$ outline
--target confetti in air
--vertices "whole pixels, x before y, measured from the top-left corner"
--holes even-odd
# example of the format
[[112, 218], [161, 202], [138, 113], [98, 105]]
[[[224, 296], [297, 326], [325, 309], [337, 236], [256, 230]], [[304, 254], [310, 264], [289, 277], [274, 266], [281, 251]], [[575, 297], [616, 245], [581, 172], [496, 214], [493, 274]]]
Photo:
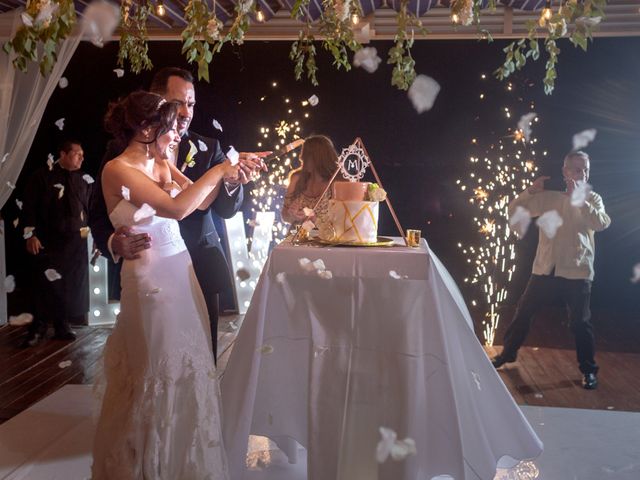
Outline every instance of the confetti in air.
[[[23, 239], [25, 239], [25, 240], [30, 238], [33, 236], [33, 232], [35, 229], [36, 228], [32, 226], [28, 226], [23, 228]], [[17, 227], [17, 222], [16, 225]]]
[[518, 130], [522, 132], [525, 141], [528, 142], [530, 141], [530, 137], [532, 132], [531, 125], [537, 115], [534, 111], [526, 114], [521, 117], [518, 123]]
[[91, 184], [95, 182], [95, 180], [88, 174], [84, 174], [82, 177], [84, 181], [88, 184]]
[[213, 127], [220, 131], [221, 132], [223, 132], [223, 129], [220, 123], [215, 119], [213, 119], [212, 123]]
[[4, 288], [6, 293], [12, 293], [15, 289], [16, 284], [15, 283], [15, 279], [13, 275], [9, 275], [5, 278], [4, 283]]
[[58, 129], [62, 131], [64, 128], [64, 126], [65, 118], [61, 118], [54, 122]]
[[524, 238], [529, 227], [531, 222], [531, 216], [529, 211], [521, 206], [517, 206], [514, 211], [514, 212], [509, 218], [509, 224], [512, 230], [517, 234], [520, 239]]
[[437, 81], [432, 78], [425, 75], [418, 75], [413, 82], [408, 91], [408, 96], [417, 112], [420, 114], [431, 109], [441, 88]]
[[121, 189], [121, 193], [124, 200], [129, 201], [130, 201], [130, 190], [126, 186], [122, 186]]
[[304, 215], [307, 217], [312, 217], [314, 214], [315, 213], [313, 209], [306, 207], [304, 207], [303, 210]]
[[48, 281], [52, 282], [60, 279], [63, 277], [54, 269], [46, 269], [44, 273]]
[[61, 89], [65, 89], [69, 84], [68, 79], [65, 77], [61, 77], [58, 83], [59, 88]]
[[23, 204], [23, 202], [16, 198], [15, 201], [16, 204], [19, 210], [22, 210]]
[[584, 181], [580, 180], [576, 182], [576, 186], [571, 194], [571, 205], [575, 207], [583, 207], [588, 197], [592, 190], [592, 186]]
[[549, 239], [553, 239], [556, 234], [558, 229], [563, 225], [563, 220], [559, 214], [555, 209], [550, 211], [546, 212], [537, 219], [536, 223], [538, 226]]
[[401, 275], [394, 270], [390, 270], [389, 272], [389, 276], [394, 279], [405, 279], [409, 277], [406, 275]]
[[11, 190], [15, 190], [16, 188], [16, 186], [12, 183], [9, 181], [7, 181], [6, 184]]
[[384, 463], [390, 455], [394, 461], [400, 461], [411, 455], [417, 454], [415, 442], [412, 438], [406, 438], [403, 440], [397, 440], [397, 433], [391, 429], [384, 427], [380, 427], [379, 430], [381, 436], [381, 440], [378, 443], [376, 451], [376, 459], [378, 463]]
[[308, 99], [309, 104], [314, 107], [318, 105], [319, 101], [319, 100], [318, 96], [314, 94], [310, 97]]
[[47, 160], [47, 164], [49, 171], [52, 171], [53, 169], [54, 163], [55, 163], [53, 155], [49, 153], [48, 156]]
[[102, 48], [105, 42], [110, 40], [120, 21], [120, 12], [118, 7], [113, 3], [102, 0], [95, 0], [84, 9], [81, 24], [85, 34], [94, 46]]
[[63, 369], [66, 368], [70, 367], [72, 365], [72, 361], [70, 360], [65, 360], [67, 361], [63, 361], [58, 364], [59, 368]]
[[576, 151], [586, 147], [592, 142], [594, 141], [597, 133], [597, 129], [588, 129], [573, 135], [573, 151]]
[[353, 63], [354, 67], [361, 67], [369, 73], [373, 73], [377, 70], [380, 63], [381, 63], [381, 59], [378, 55], [375, 47], [366, 47], [359, 50], [354, 54]]
[[141, 207], [133, 213], [133, 219], [135, 223], [137, 223], [143, 220], [155, 216], [156, 212], [151, 206], [144, 202]]
[[27, 325], [33, 322], [33, 315], [29, 313], [22, 313], [16, 316], [10, 316], [8, 320], [9, 325], [14, 326], [22, 326]]
[[278, 272], [280, 273], [276, 274], [276, 281], [281, 284], [285, 282], [286, 280], [286, 273], [282, 272]]
[[60, 184], [61, 183], [57, 183], [53, 185], [55, 186], [54, 187], [59, 189], [58, 195], [58, 199], [60, 199], [64, 196], [64, 192], [65, 188], [64, 185]]
[[17, 229], [17, 227], [19, 223], [19, 218], [16, 218], [12, 223], [15, 229], [16, 227]]
[[123, 77], [125, 72], [124, 71], [123, 69], [114, 69], [113, 71], [116, 75], [119, 78]]
[[204, 152], [208, 151], [208, 147], [205, 142], [201, 141], [203, 140], [198, 139], [198, 147], [200, 151]]
[[633, 277], [629, 280], [633, 283], [637, 283], [640, 282], [640, 263], [633, 266]]

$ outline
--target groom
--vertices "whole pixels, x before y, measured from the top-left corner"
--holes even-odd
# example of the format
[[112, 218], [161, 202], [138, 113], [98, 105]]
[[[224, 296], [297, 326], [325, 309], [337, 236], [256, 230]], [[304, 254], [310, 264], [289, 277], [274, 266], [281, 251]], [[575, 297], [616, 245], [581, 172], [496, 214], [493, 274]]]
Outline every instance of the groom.
[[[226, 181], [209, 209], [196, 211], [179, 222], [181, 233], [191, 257], [197, 278], [204, 295], [209, 315], [214, 358], [217, 354], [218, 298], [220, 292], [230, 285], [230, 276], [223, 249], [212, 218], [213, 213], [225, 219], [232, 217], [240, 208], [243, 198], [243, 185], [247, 183], [252, 173], [267, 169], [260, 157], [270, 152], [240, 153], [240, 176], [232, 182]], [[179, 104], [177, 124], [179, 133], [182, 138], [175, 159], [176, 165], [194, 182], [210, 168], [224, 161], [225, 157], [218, 140], [201, 136], [189, 130], [193, 116], [195, 103], [195, 90], [191, 73], [182, 69], [170, 67], [158, 70], [153, 79], [149, 90]], [[139, 258], [139, 252], [150, 247], [152, 240], [147, 234], [134, 234], [129, 227], [121, 227], [115, 231], [109, 221], [100, 183], [96, 181], [97, 187], [91, 205], [90, 226], [98, 248], [103, 252], [109, 251], [116, 265], [123, 258], [130, 260]], [[105, 163], [120, 154], [122, 149], [118, 149], [113, 141], [108, 145], [99, 176]]]

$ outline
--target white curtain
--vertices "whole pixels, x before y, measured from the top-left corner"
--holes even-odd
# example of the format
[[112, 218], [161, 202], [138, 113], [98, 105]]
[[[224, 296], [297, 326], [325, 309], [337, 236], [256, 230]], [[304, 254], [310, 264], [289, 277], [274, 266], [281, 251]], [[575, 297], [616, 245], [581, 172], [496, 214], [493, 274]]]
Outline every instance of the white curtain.
[[[46, 106], [66, 67], [82, 38], [78, 28], [59, 46], [58, 59], [49, 75], [45, 78], [40, 74], [38, 64], [29, 63], [27, 74], [15, 70], [11, 62], [12, 58], [0, 50], [0, 161], [4, 160], [0, 166], [0, 208], [5, 204], [12, 192], [12, 187], [18, 178], [30, 149]], [[20, 16], [22, 9], [0, 14], [0, 44], [4, 44], [7, 40], [11, 39], [21, 24]], [[0, 236], [0, 243], [0, 306], [0, 324], [6, 323], [6, 297], [3, 280], [6, 276], [6, 267], [4, 261], [4, 237]]]

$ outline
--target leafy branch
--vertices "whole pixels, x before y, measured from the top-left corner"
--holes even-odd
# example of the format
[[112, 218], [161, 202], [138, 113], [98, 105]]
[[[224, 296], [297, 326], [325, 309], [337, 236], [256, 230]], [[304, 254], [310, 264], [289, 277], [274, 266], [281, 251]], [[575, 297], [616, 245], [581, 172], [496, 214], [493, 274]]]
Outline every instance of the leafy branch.
[[[76, 21], [76, 14], [73, 0], [28, 0], [25, 11], [21, 15], [23, 25], [18, 29], [14, 37], [3, 45], [3, 50], [7, 55], [14, 54], [12, 62], [15, 68], [23, 72], [27, 71], [28, 61], [38, 62], [41, 74], [45, 76], [49, 74], [57, 60], [57, 46], [68, 37]], [[41, 49], [42, 55], [38, 54]]]
[[316, 55], [316, 49], [314, 43], [314, 37], [310, 31], [309, 24], [306, 30], [301, 31], [297, 40], [293, 44], [289, 55], [290, 59], [294, 61], [294, 72], [296, 80], [300, 80], [306, 68], [308, 78], [315, 87], [319, 84], [316, 77], [317, 69], [315, 57]]
[[386, 63], [395, 65], [392, 72], [392, 84], [401, 90], [408, 90], [416, 77], [415, 66], [415, 61], [411, 55], [411, 51], [414, 41], [414, 28], [418, 28], [421, 33], [426, 34], [426, 29], [422, 26], [422, 22], [414, 15], [408, 12], [408, 0], [402, 0], [400, 8], [397, 17], [397, 28], [394, 40], [395, 44], [389, 51], [389, 57]]
[[334, 59], [333, 65], [338, 69], [343, 68], [348, 72], [351, 68], [348, 56], [348, 50], [355, 52], [363, 47], [355, 38], [351, 23], [351, 14], [359, 14], [359, 6], [355, 2], [347, 1], [341, 2], [329, 0], [323, 0], [323, 11], [320, 22], [320, 33], [324, 38], [322, 42], [323, 48], [331, 53]]
[[190, 0], [185, 9], [185, 19], [187, 22], [187, 26], [183, 31], [181, 35], [183, 42], [182, 54], [186, 54], [187, 61], [190, 63], [197, 62], [198, 66], [198, 79], [203, 79], [209, 82], [209, 65], [213, 58], [213, 55], [221, 50], [224, 41], [221, 37], [223, 25], [221, 21], [216, 16], [214, 11], [210, 11], [208, 5], [202, 0]]
[[152, 12], [153, 6], [150, 0], [137, 0], [134, 4], [132, 0], [124, 0], [121, 5], [121, 22], [120, 27], [121, 33], [120, 42], [120, 46], [118, 54], [118, 65], [124, 68], [125, 61], [129, 61], [132, 72], [138, 74], [143, 70], [150, 70], [153, 66], [148, 54], [148, 40], [146, 23], [149, 15]]

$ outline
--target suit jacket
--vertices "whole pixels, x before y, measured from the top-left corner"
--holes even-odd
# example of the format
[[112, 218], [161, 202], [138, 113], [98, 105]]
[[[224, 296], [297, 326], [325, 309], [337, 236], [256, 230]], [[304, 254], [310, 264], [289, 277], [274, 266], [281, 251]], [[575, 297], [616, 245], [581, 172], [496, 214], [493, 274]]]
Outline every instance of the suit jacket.
[[[226, 188], [222, 187], [217, 198], [208, 209], [195, 211], [179, 223], [182, 236], [195, 264], [205, 257], [214, 259], [210, 269], [210, 280], [203, 281], [199, 276], [201, 286], [206, 296], [209, 290], [220, 291], [230, 284], [230, 275], [219, 236], [213, 221], [212, 215], [217, 215], [223, 218], [231, 218], [239, 209], [243, 200], [243, 188], [241, 184], [230, 196]], [[210, 168], [224, 161], [224, 156], [218, 140], [202, 136], [192, 132], [187, 132], [180, 143], [177, 159], [177, 167], [182, 169], [192, 142], [198, 150], [192, 160], [192, 166], [186, 166], [184, 172], [186, 176], [195, 181]], [[101, 181], [96, 181], [90, 208], [89, 225], [97, 246], [103, 252], [108, 252], [108, 240], [114, 230], [109, 219], [102, 191]], [[114, 141], [110, 141], [98, 174], [98, 179], [101, 178], [103, 167], [108, 161], [122, 153], [123, 148]]]

